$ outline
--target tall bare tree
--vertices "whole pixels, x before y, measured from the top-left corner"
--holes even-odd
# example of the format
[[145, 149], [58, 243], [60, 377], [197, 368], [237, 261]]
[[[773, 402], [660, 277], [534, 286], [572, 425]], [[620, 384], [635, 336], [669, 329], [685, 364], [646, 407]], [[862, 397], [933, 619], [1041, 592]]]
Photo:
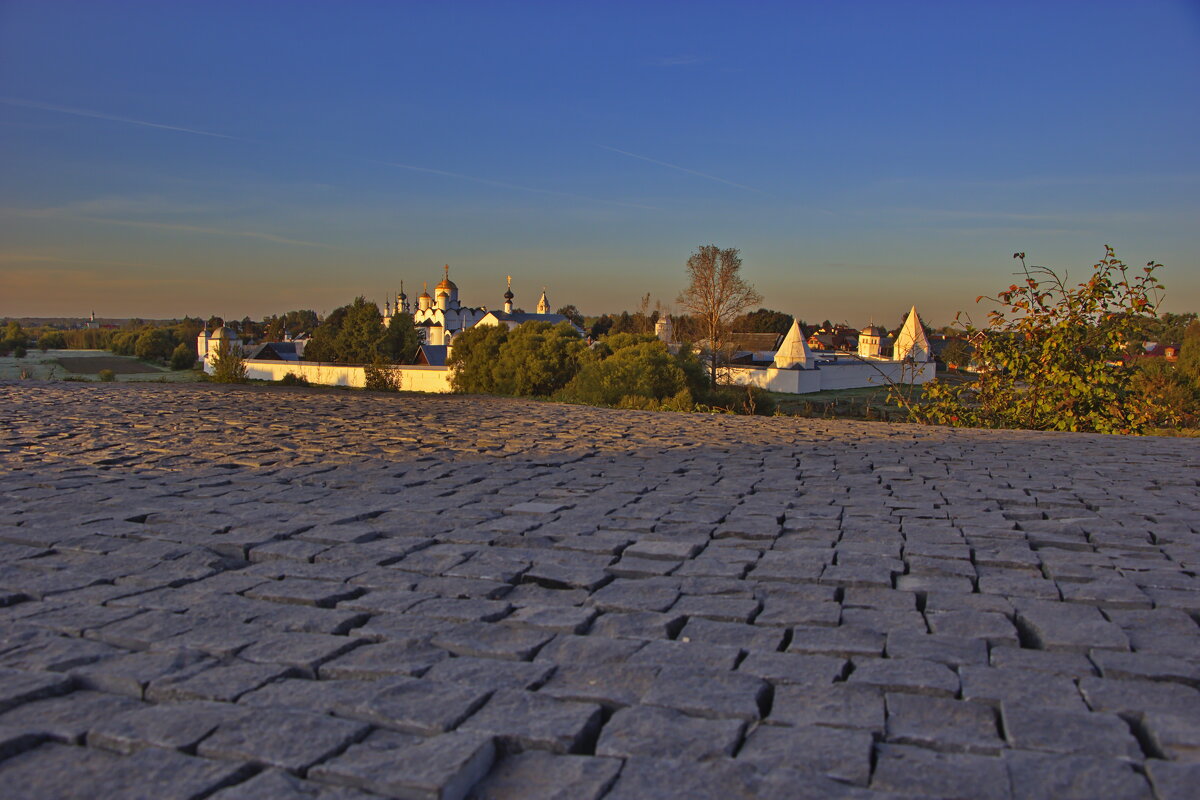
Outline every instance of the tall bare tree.
[[708, 360], [711, 386], [716, 386], [718, 365], [725, 348], [732, 321], [746, 309], [760, 303], [763, 297], [740, 276], [742, 262], [737, 248], [722, 249], [714, 245], [700, 246], [688, 259], [687, 266], [690, 284], [679, 296], [677, 302], [695, 318], [702, 334], [708, 341], [706, 356]]

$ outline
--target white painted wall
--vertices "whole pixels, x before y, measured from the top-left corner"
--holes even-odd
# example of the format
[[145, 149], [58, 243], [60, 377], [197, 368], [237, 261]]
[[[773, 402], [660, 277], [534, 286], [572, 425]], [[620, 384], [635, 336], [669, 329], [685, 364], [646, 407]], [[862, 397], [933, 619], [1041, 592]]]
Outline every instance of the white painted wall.
[[923, 384], [935, 379], [935, 364], [931, 362], [918, 364], [888, 361], [877, 361], [869, 363], [855, 361], [822, 366], [815, 369], [792, 369], [729, 367], [724, 372], [729, 382], [739, 385], [754, 385], [774, 392], [801, 394], [843, 389], [886, 386], [890, 383]]
[[[246, 360], [247, 378], [257, 380], [276, 381], [291, 373], [304, 378], [313, 384], [365, 388], [365, 370], [363, 366], [333, 364], [313, 362], [296, 362], [269, 360]], [[449, 369], [444, 367], [418, 366], [402, 366], [395, 368], [401, 375], [401, 390], [448, 394], [451, 390]], [[209, 362], [205, 362], [204, 370], [210, 374], [213, 370]]]

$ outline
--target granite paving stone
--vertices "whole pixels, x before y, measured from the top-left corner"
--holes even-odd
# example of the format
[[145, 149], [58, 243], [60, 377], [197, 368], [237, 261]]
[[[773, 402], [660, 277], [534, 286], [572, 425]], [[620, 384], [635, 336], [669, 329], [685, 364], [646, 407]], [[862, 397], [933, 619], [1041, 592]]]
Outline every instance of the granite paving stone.
[[1145, 777], [1137, 772], [1130, 763], [1119, 759], [1084, 756], [1065, 757], [1022, 751], [1008, 751], [1003, 754], [1008, 768], [1014, 798], [1027, 798], [1031, 800], [1092, 800], [1103, 797], [1107, 800], [1151, 800], [1152, 793]]
[[526, 691], [502, 689], [493, 693], [485, 705], [459, 726], [459, 730], [480, 732], [494, 736], [508, 751], [545, 750], [556, 753], [579, 752], [584, 745], [594, 740], [602, 721], [601, 706], [591, 703], [569, 701]]
[[72, 679], [64, 675], [27, 672], [10, 669], [0, 669], [0, 712], [13, 708], [29, 701], [64, 694], [70, 691], [74, 685]]
[[876, 762], [871, 781], [871, 788], [922, 797], [967, 798], [983, 800], [1005, 800], [1013, 796], [1006, 762], [1002, 758], [958, 753], [945, 753], [907, 745], [883, 744], [878, 746]]
[[639, 639], [643, 640], [668, 639], [677, 636], [687, 620], [683, 615], [651, 611], [631, 612], [610, 611], [599, 615], [590, 626], [586, 633], [599, 637]]
[[866, 790], [824, 777], [777, 766], [765, 768], [750, 761], [723, 759], [695, 762], [674, 759], [634, 757], [627, 759], [620, 775], [605, 800], [639, 800], [650, 797], [685, 797], [695, 800], [827, 800], [831, 798], [854, 800], [875, 796]]
[[248, 709], [224, 703], [189, 702], [146, 706], [119, 713], [94, 725], [87, 734], [87, 744], [125, 754], [129, 754], [144, 747], [154, 747], [193, 752], [196, 745], [223, 723], [232, 723], [249, 713]]
[[247, 780], [219, 791], [211, 796], [214, 800], [261, 800], [266, 797], [275, 800], [370, 800], [379, 796], [344, 787], [331, 787], [304, 780], [284, 771], [276, 769], [267, 769]]
[[539, 690], [539, 694], [570, 700], [577, 700], [598, 703], [608, 708], [617, 708], [639, 704], [654, 683], [659, 672], [659, 668], [624, 664], [604, 664], [606, 665], [558, 666]]
[[790, 727], [761, 725], [749, 735], [737, 755], [737, 759], [757, 763], [766, 768], [779, 764], [786, 764], [789, 768], [808, 773], [822, 774], [849, 783], [865, 786], [870, 779], [873, 742], [873, 735], [867, 731], [819, 727]]
[[1090, 755], [1139, 761], [1143, 758], [1143, 754], [1127, 723], [1118, 715], [1101, 712], [1067, 711], [1001, 703], [1001, 714], [1006, 737], [1012, 747], [1024, 750], [1034, 750], [1077, 755]]
[[702, 761], [722, 756], [732, 756], [741, 742], [746, 723], [736, 719], [703, 719], [665, 708], [656, 708], [638, 705], [618, 710], [603, 728], [596, 746], [596, 755], [621, 758], [638, 756], [643, 757], [675, 758]]
[[854, 728], [882, 732], [885, 724], [885, 705], [883, 692], [873, 687], [838, 683], [831, 687], [815, 686], [778, 686], [774, 691], [772, 707], [765, 723], [798, 726], [824, 726], [842, 728]]
[[615, 781], [623, 765], [621, 760], [580, 755], [560, 755], [542, 751], [529, 751], [508, 756], [498, 763], [485, 780], [476, 786], [471, 793], [472, 800], [599, 800]]
[[464, 656], [439, 660], [424, 676], [433, 681], [456, 683], [483, 690], [510, 689], [522, 689], [535, 690], [541, 687], [555, 671], [555, 666], [542, 662], [524, 662]]
[[200, 651], [192, 650], [172, 650], [155, 653], [139, 653], [113, 657], [72, 669], [70, 673], [80, 687], [119, 694], [141, 699], [148, 684], [155, 680], [170, 676], [181, 678], [188, 677], [215, 666], [218, 662]]
[[54, 798], [58, 800], [92, 800], [97, 797], [114, 798], [161, 798], [165, 800], [193, 800], [248, 777], [256, 770], [252, 765], [244, 763], [223, 763], [163, 750], [146, 750], [124, 757], [101, 750], [57, 744], [44, 744], [0, 763], [0, 784], [10, 796], [22, 798]]
[[237, 701], [239, 706], [280, 708], [286, 710], [299, 708], [312, 713], [330, 714], [367, 698], [376, 690], [374, 682], [353, 680], [315, 680], [303, 678], [286, 678], [265, 685], [239, 697]]
[[873, 686], [891, 692], [906, 692], [929, 695], [952, 697], [958, 694], [960, 686], [959, 676], [944, 664], [916, 658], [902, 659], [856, 659], [852, 661], [853, 670], [846, 681], [852, 685], [864, 685]]
[[397, 731], [425, 735], [432, 735], [453, 729], [468, 717], [489, 698], [490, 690], [460, 684], [435, 682], [431, 680], [400, 677], [373, 682], [368, 693], [360, 694], [335, 702], [334, 710], [338, 715], [360, 720]]
[[376, 731], [361, 742], [350, 746], [344, 753], [310, 770], [308, 776], [311, 780], [363, 789], [386, 796], [422, 800], [461, 800], [489, 771], [495, 759], [496, 749], [491, 737], [476, 733], [454, 732], [428, 738], [386, 731]]
[[887, 721], [886, 737], [889, 742], [915, 745], [941, 751], [997, 755], [1006, 746], [998, 731], [995, 711], [988, 706], [946, 698], [900, 693], [887, 693], [886, 698]]
[[257, 664], [276, 664], [294, 668], [310, 676], [315, 676], [317, 668], [323, 663], [366, 643], [362, 638], [311, 633], [271, 633], [263, 636], [255, 643], [240, 651], [237, 658]]
[[359, 722], [302, 712], [268, 708], [262, 708], [219, 724], [208, 737], [199, 742], [197, 753], [203, 757], [238, 762], [250, 762], [299, 772], [342, 751], [349, 745], [365, 736], [370, 729], [368, 725]]
[[1002, 702], [1019, 707], [1046, 708], [1079, 711], [1085, 710], [1085, 705], [1074, 680], [1069, 677], [1016, 668], [999, 668], [966, 666], [959, 669], [962, 699], [987, 704], [999, 709]]
[[641, 701], [647, 705], [667, 707], [697, 716], [720, 718], [728, 717], [754, 721], [759, 718], [770, 694], [770, 686], [759, 677], [743, 673], [704, 670], [686, 667], [667, 667], [660, 672]]
[[1200, 751], [1200, 469], [1195, 440], [945, 428], [821, 419], [668, 414], [474, 396], [401, 395], [293, 387], [16, 381], [0, 383], [0, 470], [5, 476], [0, 523], [0, 671], [0, 793], [22, 797], [267, 797], [342, 800], [363, 797], [803, 798], [1060, 797], [1193, 797]]
[[762, 678], [773, 684], [829, 685], [844, 677], [848, 664], [846, 659], [828, 656], [803, 655], [789, 653], [756, 651], [750, 650], [737, 666], [738, 671]]
[[166, 702], [188, 700], [209, 700], [230, 703], [235, 701], [242, 695], [272, 681], [289, 676], [298, 671], [293, 668], [274, 665], [238, 662], [220, 664], [194, 674], [170, 675], [150, 681], [145, 691], [145, 699], [155, 702]]
[[1200, 781], [1200, 763], [1182, 763], [1157, 759], [1148, 759], [1145, 763], [1145, 771], [1153, 786], [1154, 796], [1159, 800], [1188, 800], [1194, 796], [1196, 787]]
[[82, 690], [54, 697], [27, 702], [0, 715], [0, 725], [8, 729], [30, 732], [67, 744], [77, 744], [94, 725], [124, 711], [140, 707], [140, 703], [126, 696]]
[[357, 679], [364, 680], [401, 675], [420, 677], [436, 664], [450, 657], [448, 651], [420, 642], [399, 641], [362, 645], [317, 666], [317, 675], [322, 679]]
[[1200, 762], [1200, 721], [1184, 709], [1168, 711], [1148, 711], [1143, 713], [1141, 722], [1153, 753], [1162, 757], [1182, 762], [1195, 763]]

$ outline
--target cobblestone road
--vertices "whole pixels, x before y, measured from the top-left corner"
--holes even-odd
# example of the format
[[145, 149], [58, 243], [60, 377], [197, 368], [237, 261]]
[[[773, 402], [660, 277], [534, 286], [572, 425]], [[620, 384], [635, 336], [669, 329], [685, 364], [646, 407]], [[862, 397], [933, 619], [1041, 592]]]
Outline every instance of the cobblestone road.
[[1195, 798], [1200, 781], [1200, 445], [1196, 441], [952, 430], [845, 422], [624, 412], [496, 399], [398, 396], [319, 390], [27, 383], [0, 385], [0, 794], [14, 798], [611, 798]]

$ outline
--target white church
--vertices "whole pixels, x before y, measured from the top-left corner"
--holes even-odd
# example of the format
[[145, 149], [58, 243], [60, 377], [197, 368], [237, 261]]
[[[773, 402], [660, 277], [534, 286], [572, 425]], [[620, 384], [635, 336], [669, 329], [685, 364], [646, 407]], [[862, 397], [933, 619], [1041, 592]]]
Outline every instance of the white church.
[[802, 394], [842, 389], [886, 386], [892, 384], [923, 384], [935, 379], [936, 370], [931, 347], [914, 305], [910, 311], [893, 345], [891, 358], [881, 356], [885, 331], [877, 326], [869, 326], [860, 333], [857, 354], [811, 350], [796, 320], [768, 364], [748, 366], [732, 365], [724, 368], [723, 374], [727, 381], [739, 385], [753, 385], [775, 392]]
[[476, 325], [505, 325], [511, 329], [525, 322], [540, 321], [556, 324], [570, 321], [567, 317], [550, 312], [550, 306], [544, 286], [534, 313], [514, 311], [511, 275], [504, 295], [502, 311], [490, 311], [485, 307], [470, 307], [462, 305], [459, 299], [459, 288], [449, 277], [449, 265], [444, 265], [444, 278], [435, 288], [435, 296], [430, 296], [426, 286], [417, 298], [416, 310], [412, 310], [402, 286], [393, 303], [390, 297], [385, 301], [383, 324], [387, 326], [394, 314], [411, 313], [416, 327], [424, 343], [431, 347], [449, 347], [457, 334]]

